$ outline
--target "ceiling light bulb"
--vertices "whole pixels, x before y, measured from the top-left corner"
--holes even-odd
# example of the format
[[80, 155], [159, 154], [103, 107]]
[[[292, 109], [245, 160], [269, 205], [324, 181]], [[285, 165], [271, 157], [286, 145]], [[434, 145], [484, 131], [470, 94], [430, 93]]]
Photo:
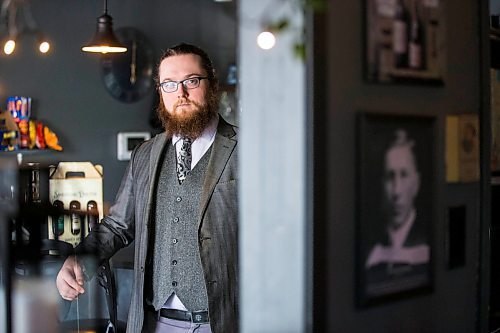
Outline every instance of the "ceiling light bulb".
[[82, 51], [89, 52], [106, 54], [107, 53], [120, 53], [128, 51], [126, 47], [120, 47], [104, 45], [102, 46], [86, 46], [82, 47]]
[[264, 31], [259, 34], [257, 38], [257, 43], [259, 47], [265, 50], [267, 50], [273, 48], [276, 42], [276, 38], [275, 38], [274, 34], [268, 31]]
[[12, 54], [14, 52], [16, 44], [14, 40], [10, 39], [4, 44], [4, 53], [8, 55]]
[[44, 41], [39, 44], [39, 50], [40, 52], [45, 54], [46, 53], [50, 50], [50, 44], [46, 41]]

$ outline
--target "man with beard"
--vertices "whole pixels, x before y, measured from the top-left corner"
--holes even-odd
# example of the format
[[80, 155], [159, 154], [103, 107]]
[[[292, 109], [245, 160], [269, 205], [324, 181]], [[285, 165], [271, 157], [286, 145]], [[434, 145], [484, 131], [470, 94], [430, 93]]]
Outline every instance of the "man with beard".
[[77, 255], [67, 258], [56, 279], [58, 290], [64, 299], [73, 300], [84, 291], [84, 282], [95, 272], [95, 266], [84, 253], [92, 253], [99, 263], [109, 258], [120, 249], [135, 240], [134, 277], [131, 302], [126, 332], [157, 332], [161, 333], [194, 332], [238, 332], [238, 276], [237, 225], [238, 221], [236, 129], [218, 116], [218, 83], [212, 62], [204, 51], [193, 45], [181, 44], [166, 50], [159, 64], [157, 81], [160, 98], [158, 114], [166, 131], [137, 147], [133, 153], [114, 204], [108, 214], [75, 250]]

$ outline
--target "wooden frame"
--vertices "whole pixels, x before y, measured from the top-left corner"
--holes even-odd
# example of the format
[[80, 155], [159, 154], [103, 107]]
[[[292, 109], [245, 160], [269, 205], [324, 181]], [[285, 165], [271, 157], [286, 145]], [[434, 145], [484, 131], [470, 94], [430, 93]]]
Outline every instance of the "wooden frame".
[[364, 0], [365, 18], [365, 76], [368, 82], [385, 83], [399, 83], [442, 84], [444, 34], [441, 20], [442, 0]]

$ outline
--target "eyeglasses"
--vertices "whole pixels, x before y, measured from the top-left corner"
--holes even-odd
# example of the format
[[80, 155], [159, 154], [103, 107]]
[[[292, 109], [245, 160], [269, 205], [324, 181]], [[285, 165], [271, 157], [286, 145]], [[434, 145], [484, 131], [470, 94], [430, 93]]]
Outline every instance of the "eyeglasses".
[[200, 81], [204, 79], [208, 79], [207, 77], [203, 77], [199, 76], [201, 77], [191, 77], [181, 81], [167, 81], [160, 83], [160, 86], [163, 91], [167, 93], [172, 93], [176, 91], [177, 91], [179, 83], [183, 85], [184, 89], [194, 89], [200, 86]]

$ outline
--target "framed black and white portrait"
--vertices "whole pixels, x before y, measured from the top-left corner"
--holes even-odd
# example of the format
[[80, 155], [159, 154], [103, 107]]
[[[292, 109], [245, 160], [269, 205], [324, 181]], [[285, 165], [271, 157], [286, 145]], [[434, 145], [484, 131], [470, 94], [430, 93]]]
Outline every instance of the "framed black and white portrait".
[[436, 166], [435, 117], [396, 115], [362, 112], [358, 116], [357, 173], [357, 208], [356, 259], [357, 293], [356, 298], [358, 306], [365, 306], [432, 290], [432, 250], [433, 238], [432, 231], [435, 224], [435, 194]]
[[443, 24], [441, 20], [443, 0], [364, 0], [365, 31], [365, 76], [368, 81], [378, 83], [397, 83], [442, 84], [444, 53], [444, 44]]

